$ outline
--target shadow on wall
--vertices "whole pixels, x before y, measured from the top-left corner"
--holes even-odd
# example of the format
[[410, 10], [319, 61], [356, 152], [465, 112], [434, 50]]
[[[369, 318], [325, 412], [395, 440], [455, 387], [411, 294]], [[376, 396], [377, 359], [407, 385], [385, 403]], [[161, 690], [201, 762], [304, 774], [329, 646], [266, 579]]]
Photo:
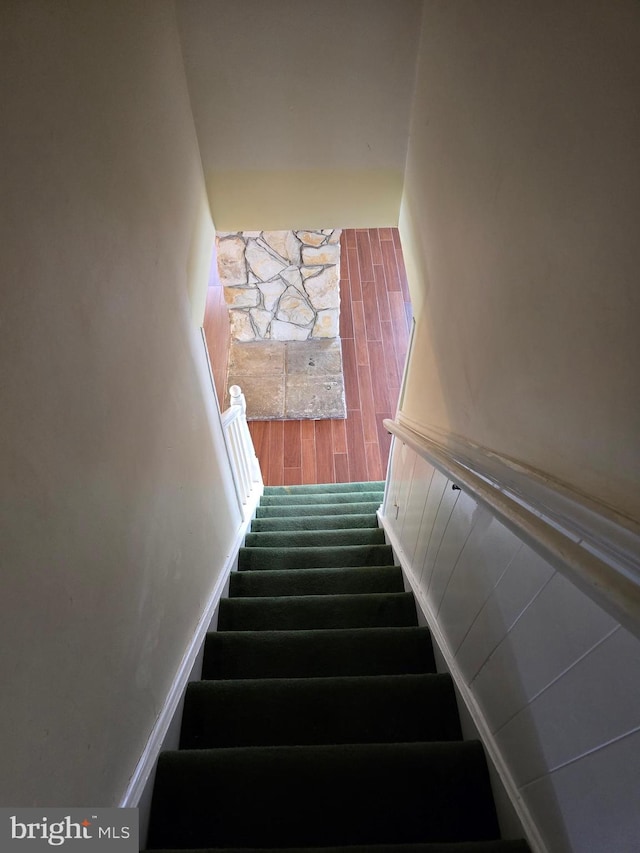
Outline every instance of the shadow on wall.
[[593, 0], [588, 0], [579, 27], [571, 5], [537, 4], [471, 4], [461, 18], [454, 4], [426, 3], [403, 197], [401, 233], [411, 276], [417, 331], [403, 412], [418, 423], [452, 432], [554, 476], [632, 519], [640, 520], [640, 454], [636, 364], [640, 363], [640, 291], [637, 286], [640, 252], [634, 229], [640, 218], [639, 123], [636, 103], [640, 82], [640, 6], [620, 0], [617, 13]]

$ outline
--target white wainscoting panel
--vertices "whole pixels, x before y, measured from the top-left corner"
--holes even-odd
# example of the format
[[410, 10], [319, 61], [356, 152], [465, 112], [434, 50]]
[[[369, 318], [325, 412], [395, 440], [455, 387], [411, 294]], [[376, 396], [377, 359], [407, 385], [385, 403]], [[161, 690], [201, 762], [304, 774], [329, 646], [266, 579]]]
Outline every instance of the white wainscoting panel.
[[538, 824], [544, 826], [550, 853], [569, 851], [584, 853], [635, 853], [639, 849], [640, 829], [639, 787], [640, 773], [640, 731], [628, 736], [593, 752], [581, 759], [544, 776], [522, 789], [522, 796], [526, 798], [531, 812]]
[[[437, 509], [431, 530], [424, 529], [423, 534], [428, 536], [428, 543], [426, 555], [421, 575], [421, 582], [423, 589], [430, 590], [433, 583], [435, 566], [442, 540], [461, 492], [452, 490], [450, 481], [440, 472], [436, 471], [432, 487], [437, 489], [439, 496]], [[427, 495], [427, 503], [430, 499], [431, 495]]]
[[456, 654], [470, 629], [521, 545], [516, 536], [508, 531], [483, 508], [478, 508], [474, 513], [475, 522], [452, 571], [440, 606], [439, 617], [441, 626], [448, 638], [452, 651]]
[[523, 543], [499, 580], [495, 588], [479, 612], [457, 652], [457, 661], [467, 683], [471, 683], [511, 629], [554, 574], [552, 567], [529, 547]]
[[525, 827], [535, 823], [537, 837], [530, 839], [534, 849], [554, 853], [631, 853], [640, 847], [640, 642], [473, 498], [398, 439], [393, 445], [387, 501], [381, 520], [425, 612], [443, 646], [443, 654], [479, 728]]
[[[613, 630], [615, 621], [561, 575], [555, 574], [518, 620], [476, 676], [473, 686], [481, 704], [492, 721], [492, 731], [497, 730]], [[510, 676], [507, 683], [505, 676], [507, 672]]]
[[[462, 492], [458, 491], [450, 514], [434, 555], [429, 594], [434, 609], [438, 614], [454, 569], [477, 519], [477, 504], [472, 498]], [[451, 483], [446, 487], [450, 489]]]

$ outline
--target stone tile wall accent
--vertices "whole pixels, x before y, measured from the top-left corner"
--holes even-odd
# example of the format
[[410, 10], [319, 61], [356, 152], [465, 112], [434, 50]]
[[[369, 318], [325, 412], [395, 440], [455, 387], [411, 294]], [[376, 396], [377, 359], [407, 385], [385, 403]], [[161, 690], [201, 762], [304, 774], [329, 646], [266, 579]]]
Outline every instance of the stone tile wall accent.
[[232, 337], [241, 342], [266, 340], [295, 341], [339, 337], [340, 228], [323, 230], [222, 232], [217, 234], [217, 252], [219, 273], [229, 311]]

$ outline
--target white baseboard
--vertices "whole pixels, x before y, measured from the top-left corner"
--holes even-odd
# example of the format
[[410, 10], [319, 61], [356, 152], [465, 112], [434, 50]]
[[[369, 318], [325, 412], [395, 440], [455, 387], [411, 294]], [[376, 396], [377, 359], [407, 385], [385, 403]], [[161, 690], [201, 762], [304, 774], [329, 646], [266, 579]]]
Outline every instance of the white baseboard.
[[188, 683], [200, 678], [203, 650], [207, 632], [215, 627], [214, 623], [221, 600], [226, 593], [231, 572], [237, 565], [238, 552], [244, 541], [260, 497], [259, 489], [253, 497], [253, 507], [239, 528], [231, 548], [190, 641], [185, 650], [169, 691], [125, 791], [119, 803], [119, 808], [140, 808], [140, 841], [144, 845], [148, 818], [148, 812], [157, 761], [162, 749], [177, 747], [177, 743], [168, 743], [178, 735], [171, 735], [178, 732], [184, 696]]
[[521, 796], [507, 764], [479, 705], [465, 681], [424, 592], [416, 581], [409, 558], [405, 554], [394, 531], [386, 524], [383, 514], [378, 511], [378, 522], [394, 552], [396, 564], [400, 565], [415, 597], [416, 603], [420, 610], [463, 702], [483, 744], [488, 758], [492, 764], [517, 818], [522, 826], [524, 834], [533, 853], [551, 853], [540, 833], [536, 823], [526, 803]]

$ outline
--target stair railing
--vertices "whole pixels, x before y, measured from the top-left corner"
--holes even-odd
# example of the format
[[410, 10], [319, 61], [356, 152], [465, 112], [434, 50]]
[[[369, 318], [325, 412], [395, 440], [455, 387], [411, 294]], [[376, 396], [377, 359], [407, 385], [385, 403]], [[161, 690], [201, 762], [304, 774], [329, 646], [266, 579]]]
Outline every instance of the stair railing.
[[262, 478], [258, 461], [249, 429], [246, 416], [246, 400], [239, 385], [232, 385], [229, 389], [230, 406], [221, 415], [222, 427], [229, 458], [238, 504], [241, 512], [246, 519], [251, 505], [249, 499], [254, 490], [262, 486]]
[[[401, 441], [453, 482], [452, 488], [462, 488], [578, 587], [636, 636], [640, 638], [640, 534], [627, 528], [599, 517], [600, 528], [595, 534], [589, 523], [596, 516], [583, 509], [575, 499], [555, 494], [552, 487], [538, 484], [527, 497], [520, 491], [504, 465], [492, 472], [475, 466], [474, 461], [427, 437], [400, 420], [386, 419], [382, 422], [394, 441]], [[389, 475], [382, 513], [389, 514], [392, 510], [388, 491]], [[393, 454], [393, 444], [390, 455], [390, 465]]]

